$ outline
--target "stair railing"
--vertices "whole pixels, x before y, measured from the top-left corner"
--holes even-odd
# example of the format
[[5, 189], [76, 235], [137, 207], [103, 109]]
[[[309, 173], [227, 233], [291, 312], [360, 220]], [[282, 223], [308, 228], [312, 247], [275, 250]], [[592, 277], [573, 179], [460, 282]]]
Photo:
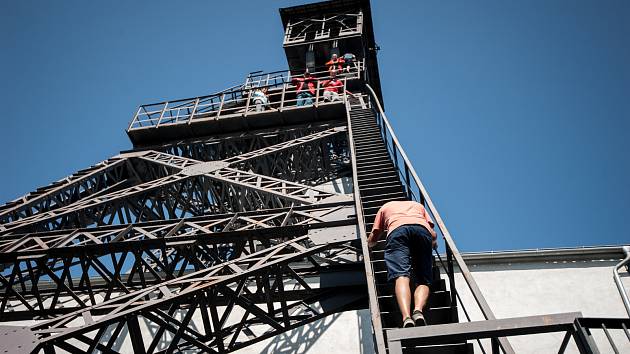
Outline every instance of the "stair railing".
[[[349, 142], [353, 181], [353, 189], [358, 227], [357, 233], [360, 239], [366, 278], [370, 311], [372, 324], [374, 331], [374, 338], [376, 353], [381, 354], [386, 354], [385, 341], [380, 313], [378, 310], [377, 293], [370, 253], [368, 247], [367, 242], [366, 227], [363, 210], [361, 202], [360, 191], [357, 178], [358, 174], [356, 160], [356, 152], [354, 144]], [[343, 94], [346, 111], [349, 141], [353, 142], [353, 132], [350, 117], [350, 104], [348, 104], [348, 94]]]
[[625, 307], [627, 313], [630, 317], [630, 301], [624, 286], [619, 276], [619, 271], [622, 267], [627, 266], [630, 262], [630, 246], [623, 246], [622, 249], [624, 253], [625, 258], [614, 267], [613, 272], [613, 278], [617, 287]]
[[[459, 251], [443, 220], [437, 210], [415, 170], [398, 140], [374, 91], [369, 84], [365, 84], [370, 94], [370, 102], [373, 102], [376, 109], [377, 124], [381, 127], [381, 134], [392, 158], [395, 166], [398, 170], [405, 187], [407, 195], [410, 200], [414, 200], [425, 205], [432, 216], [443, 238], [446, 251], [448, 268], [447, 272], [451, 294], [451, 305], [454, 311], [456, 310], [457, 298], [453, 268], [453, 259], [460, 270], [482, 314], [486, 320], [496, 320], [496, 318]], [[506, 337], [499, 337], [497, 341], [504, 353], [515, 353]], [[460, 301], [463, 307], [465, 305]]]

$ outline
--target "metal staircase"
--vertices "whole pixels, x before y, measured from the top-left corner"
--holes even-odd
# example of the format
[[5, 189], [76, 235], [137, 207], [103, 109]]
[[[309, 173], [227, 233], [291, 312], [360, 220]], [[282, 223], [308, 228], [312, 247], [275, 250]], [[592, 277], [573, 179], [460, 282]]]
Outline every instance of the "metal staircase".
[[[399, 177], [399, 173], [381, 136], [380, 129], [376, 120], [376, 114], [372, 108], [367, 108], [365, 104], [356, 98], [350, 97], [349, 102], [349, 120], [352, 132], [355, 155], [358, 191], [360, 198], [367, 235], [370, 232], [377, 212], [382, 205], [389, 201], [409, 200], [409, 196]], [[400, 327], [401, 322], [392, 284], [387, 282], [387, 272], [383, 256], [385, 241], [381, 240], [378, 244], [370, 253], [373, 276], [376, 285], [377, 309], [370, 309], [377, 312], [382, 322], [383, 331]], [[458, 323], [457, 306], [451, 302], [451, 293], [447, 289], [445, 280], [441, 279], [439, 266], [434, 262], [434, 281], [431, 287], [431, 294], [425, 310], [426, 319], [429, 325], [452, 323]], [[445, 345], [403, 348], [405, 353], [473, 353], [472, 344], [462, 343]]]

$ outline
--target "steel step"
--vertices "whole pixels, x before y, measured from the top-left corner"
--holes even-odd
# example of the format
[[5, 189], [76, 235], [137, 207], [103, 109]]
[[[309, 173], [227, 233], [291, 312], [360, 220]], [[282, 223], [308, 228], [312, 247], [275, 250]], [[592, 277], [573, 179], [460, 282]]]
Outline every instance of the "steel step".
[[375, 199], [371, 201], [367, 201], [362, 203], [363, 208], [368, 208], [376, 206], [380, 207], [386, 203], [390, 201], [402, 201], [407, 200], [406, 196], [403, 194], [395, 196], [393, 195], [385, 196], [384, 195], [382, 199]]
[[[427, 308], [450, 307], [451, 302], [450, 293], [449, 291], [438, 291], [430, 294], [427, 304]], [[388, 311], [393, 312], [398, 310], [397, 302], [395, 297], [392, 293], [391, 295], [386, 295], [378, 296], [379, 309], [382, 311]]]
[[[449, 307], [439, 307], [435, 308], [426, 309], [422, 312], [425, 316], [426, 321], [428, 325], [432, 325], [452, 323], [451, 321], [452, 315], [451, 317], [452, 312], [456, 310]], [[394, 311], [380, 311], [382, 323], [384, 328], [400, 328], [402, 321], [400, 313], [397, 309]]]
[[403, 347], [402, 352], [406, 354], [474, 354], [474, 347], [472, 343], [456, 343], [454, 344], [434, 345], [430, 346], [408, 347]]

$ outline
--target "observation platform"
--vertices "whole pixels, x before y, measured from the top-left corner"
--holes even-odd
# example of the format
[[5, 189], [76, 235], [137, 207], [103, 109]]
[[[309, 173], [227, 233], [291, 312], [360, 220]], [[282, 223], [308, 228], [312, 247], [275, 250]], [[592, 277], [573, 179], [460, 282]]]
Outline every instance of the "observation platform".
[[[314, 122], [346, 119], [345, 104], [347, 89], [355, 89], [362, 81], [363, 64], [359, 63], [353, 70], [338, 76], [343, 85], [339, 90], [338, 100], [334, 101], [326, 100], [323, 86], [328, 79], [326, 71], [314, 72], [315, 95], [305, 103], [297, 98], [297, 87], [291, 83], [292, 78], [299, 78], [301, 75], [294, 75], [289, 71], [250, 74], [243, 84], [212, 95], [141, 105], [136, 112], [126, 131], [134, 147], [143, 147], [159, 143], [197, 137], [218, 135], [235, 132]], [[259, 90], [266, 90], [266, 103], [257, 111], [255, 93]]]

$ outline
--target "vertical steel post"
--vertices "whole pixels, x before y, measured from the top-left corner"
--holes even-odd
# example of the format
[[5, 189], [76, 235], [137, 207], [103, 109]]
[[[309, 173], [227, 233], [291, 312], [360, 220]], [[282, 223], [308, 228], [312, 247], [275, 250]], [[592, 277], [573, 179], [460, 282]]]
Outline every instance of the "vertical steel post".
[[200, 98], [197, 98], [193, 107], [192, 111], [189, 116], [188, 124], [191, 124], [192, 121], [196, 110], [197, 110], [198, 105], [200, 101]]
[[450, 309], [451, 307], [451, 321], [456, 320], [455, 316], [457, 315], [457, 292], [455, 284], [454, 274], [453, 259], [453, 254], [451, 249], [449, 245], [445, 242], [446, 248], [447, 262], [447, 266], [448, 270], [447, 271], [449, 279], [449, 283], [451, 300]]
[[169, 102], [165, 102], [164, 106], [160, 114], [160, 116], [157, 123], [155, 127], [157, 128], [160, 125], [164, 115], [168, 106]]

